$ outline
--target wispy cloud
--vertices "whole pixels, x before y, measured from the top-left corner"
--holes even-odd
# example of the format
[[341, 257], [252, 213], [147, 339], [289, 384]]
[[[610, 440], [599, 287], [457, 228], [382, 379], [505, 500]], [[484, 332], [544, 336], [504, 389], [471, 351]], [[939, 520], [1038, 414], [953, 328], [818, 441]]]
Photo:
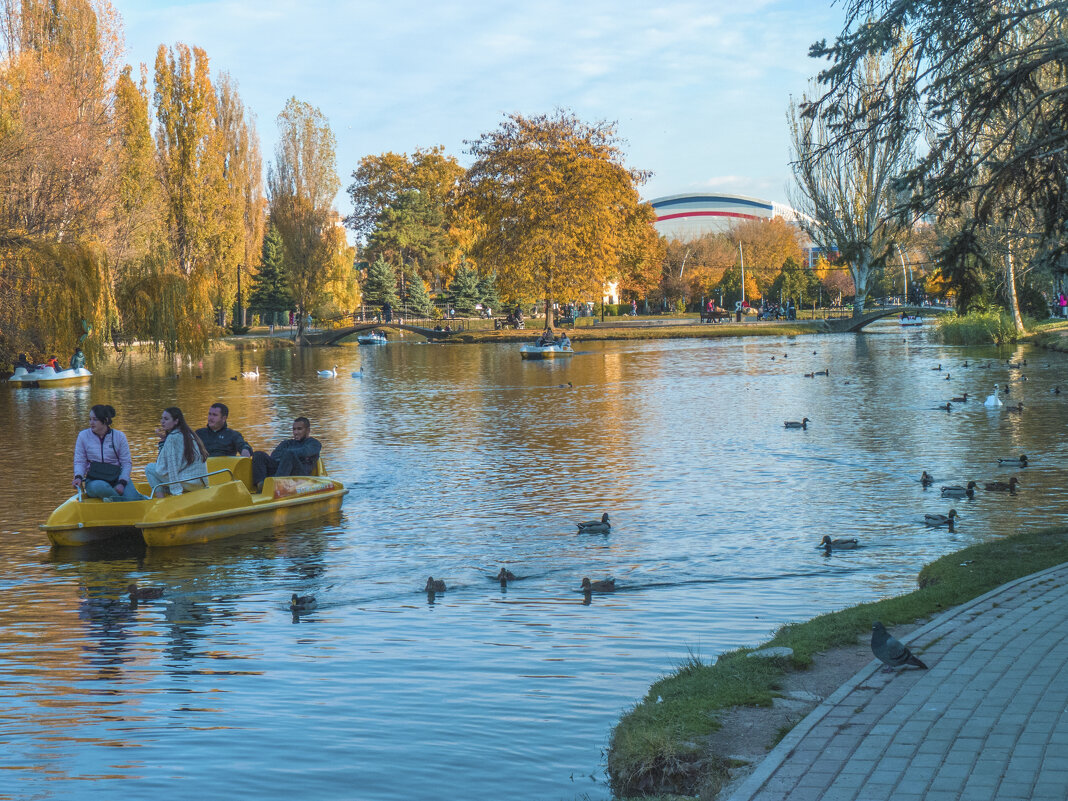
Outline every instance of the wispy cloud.
[[718, 189], [782, 200], [787, 168], [785, 109], [789, 94], [804, 91], [806, 77], [817, 68], [805, 57], [810, 41], [837, 33], [836, 12], [824, 2], [780, 0], [647, 3], [634, 0], [546, 0], [509, 5], [489, 0], [373, 3], [366, 0], [241, 0], [186, 2], [175, 0], [113, 0], [126, 20], [131, 60], [152, 63], [156, 45], [180, 40], [204, 46], [215, 70], [226, 70], [237, 80], [247, 105], [256, 112], [267, 159], [272, 157], [276, 115], [291, 94], [319, 106], [331, 121], [338, 138], [338, 167], [344, 182], [364, 154], [439, 144], [463, 159], [464, 142], [499, 124], [502, 112], [543, 113], [562, 106], [587, 119], [618, 120], [631, 163], [656, 173], [643, 195], [667, 195], [709, 183], [700, 176], [720, 175]]

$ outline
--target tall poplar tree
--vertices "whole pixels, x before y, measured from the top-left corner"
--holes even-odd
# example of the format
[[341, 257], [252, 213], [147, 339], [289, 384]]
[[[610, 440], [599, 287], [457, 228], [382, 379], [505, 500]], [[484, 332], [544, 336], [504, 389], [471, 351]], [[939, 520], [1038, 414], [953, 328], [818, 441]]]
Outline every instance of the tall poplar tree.
[[328, 228], [335, 226], [336, 213], [331, 205], [341, 183], [336, 173], [335, 138], [325, 117], [319, 109], [292, 96], [278, 117], [279, 134], [274, 163], [269, 170], [268, 183], [270, 217], [278, 229], [284, 244], [289, 289], [295, 302], [298, 320], [298, 342], [302, 339], [307, 314], [323, 300], [322, 293], [336, 249], [333, 237], [328, 235]]
[[163, 343], [169, 351], [185, 350], [194, 353], [203, 350], [215, 329], [212, 302], [214, 269], [219, 260], [221, 231], [225, 223], [226, 196], [223, 175], [224, 141], [215, 123], [216, 95], [209, 76], [208, 57], [202, 49], [178, 43], [172, 51], [161, 45], [156, 54], [155, 73], [156, 143], [167, 225], [168, 257], [166, 265], [170, 272], [160, 277], [159, 315], [163, 325]]
[[264, 210], [262, 163], [255, 126], [238, 93], [237, 88], [230, 76], [224, 73], [218, 81], [216, 108], [216, 126], [222, 138], [223, 148], [222, 174], [224, 189], [220, 212], [223, 218], [217, 248], [213, 292], [214, 308], [225, 311], [236, 303], [234, 322], [236, 326], [244, 325], [242, 308], [249, 290], [249, 278], [262, 246]]

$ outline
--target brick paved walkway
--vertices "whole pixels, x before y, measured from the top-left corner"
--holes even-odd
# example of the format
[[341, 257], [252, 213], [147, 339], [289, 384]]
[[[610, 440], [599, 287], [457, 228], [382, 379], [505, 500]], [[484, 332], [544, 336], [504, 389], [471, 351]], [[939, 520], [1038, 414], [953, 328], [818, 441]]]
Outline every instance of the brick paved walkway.
[[731, 796], [730, 801], [998, 801], [1066, 801], [1068, 797], [1068, 567], [1068, 563], [1007, 584], [940, 616], [903, 639], [931, 669], [885, 674], [875, 660], [796, 726]]

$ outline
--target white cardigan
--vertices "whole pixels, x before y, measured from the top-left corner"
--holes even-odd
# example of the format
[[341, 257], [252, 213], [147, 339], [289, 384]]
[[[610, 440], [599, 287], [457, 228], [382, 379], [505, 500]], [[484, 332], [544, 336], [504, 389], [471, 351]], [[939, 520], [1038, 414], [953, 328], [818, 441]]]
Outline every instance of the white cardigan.
[[[184, 490], [194, 490], [207, 486], [207, 482], [203, 479], [206, 473], [206, 463], [198, 454], [192, 463], [184, 464], [184, 440], [179, 429], [174, 429], [167, 436], [159, 453], [155, 468], [161, 483], [172, 481], [183, 481], [183, 484], [169, 484], [166, 489], [172, 494], [182, 494]], [[195, 479], [190, 482], [185, 479]]]

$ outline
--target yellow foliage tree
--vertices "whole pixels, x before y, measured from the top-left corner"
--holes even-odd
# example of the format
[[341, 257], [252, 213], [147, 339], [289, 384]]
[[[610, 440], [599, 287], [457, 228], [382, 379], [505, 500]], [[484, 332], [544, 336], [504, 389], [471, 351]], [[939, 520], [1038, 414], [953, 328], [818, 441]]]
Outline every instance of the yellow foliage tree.
[[602, 122], [591, 125], [562, 110], [552, 114], [528, 118], [518, 114], [509, 115], [498, 128], [469, 143], [474, 160], [465, 177], [461, 192], [461, 207], [478, 222], [480, 236], [473, 250], [482, 270], [497, 272], [499, 289], [506, 300], [544, 296], [548, 323], [552, 324], [552, 302], [599, 298], [607, 280], [622, 277], [625, 258], [644, 262], [643, 249], [652, 242], [636, 233], [635, 218], [642, 213], [637, 188], [649, 174], [626, 168], [613, 124]]
[[279, 138], [276, 148], [276, 157], [268, 176], [270, 219], [281, 235], [285, 254], [284, 263], [289, 288], [297, 310], [299, 342], [302, 336], [307, 314], [322, 302], [322, 291], [330, 276], [330, 264], [336, 257], [337, 246], [334, 236], [338, 227], [332, 203], [340, 184], [336, 171], [335, 138], [325, 117], [319, 109], [292, 96], [278, 117]]
[[[88, 330], [105, 330], [113, 299], [102, 244], [111, 236], [111, 205], [115, 191], [110, 94], [121, 48], [117, 16], [105, 0], [1, 0], [0, 5], [0, 357], [6, 362], [16, 351], [59, 352], [68, 350]], [[85, 342], [87, 353], [99, 352], [99, 339]]]

